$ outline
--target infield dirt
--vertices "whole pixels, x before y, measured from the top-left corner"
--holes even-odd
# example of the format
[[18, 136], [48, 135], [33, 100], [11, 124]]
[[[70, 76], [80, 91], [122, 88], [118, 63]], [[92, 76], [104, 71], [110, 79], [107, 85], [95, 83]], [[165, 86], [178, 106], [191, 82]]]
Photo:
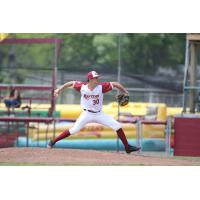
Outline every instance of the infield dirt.
[[133, 153], [131, 154], [127, 154], [123, 152], [98, 151], [92, 150], [86, 150], [64, 149], [54, 149], [36, 148], [32, 148], [4, 148], [0, 149], [0, 165], [42, 165], [59, 166], [57, 165], [70, 166], [172, 166], [196, 166], [200, 165], [200, 158], [196, 158], [174, 157], [172, 156], [168, 157], [164, 155], [144, 154]]

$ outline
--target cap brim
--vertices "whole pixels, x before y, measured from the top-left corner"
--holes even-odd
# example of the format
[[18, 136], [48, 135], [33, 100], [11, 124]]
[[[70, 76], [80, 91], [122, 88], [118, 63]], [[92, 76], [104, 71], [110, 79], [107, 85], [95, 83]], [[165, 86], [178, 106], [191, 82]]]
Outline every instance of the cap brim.
[[88, 78], [88, 80], [95, 79], [93, 78], [100, 77], [102, 75], [97, 75], [92, 78]]

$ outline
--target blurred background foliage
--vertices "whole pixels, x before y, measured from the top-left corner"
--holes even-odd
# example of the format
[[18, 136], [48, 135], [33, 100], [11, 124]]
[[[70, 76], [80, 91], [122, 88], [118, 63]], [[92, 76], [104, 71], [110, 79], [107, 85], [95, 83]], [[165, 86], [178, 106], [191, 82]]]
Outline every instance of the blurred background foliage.
[[[157, 74], [160, 68], [165, 69], [173, 70], [174, 74], [179, 72], [180, 68], [184, 63], [185, 41], [186, 34], [180, 33], [125, 33], [121, 35], [121, 43], [122, 73], [137, 74], [144, 74], [153, 75]], [[33, 34], [12, 33], [7, 37], [12, 38], [40, 38], [55, 37], [63, 39], [61, 53], [58, 62], [58, 69], [70, 72], [80, 73], [89, 71], [94, 69], [101, 73], [116, 73], [118, 65], [118, 40], [119, 34], [111, 33], [107, 34], [91, 33], [86, 34], [82, 33], [72, 34], [74, 33], [58, 34], [41, 33]], [[0, 45], [0, 83], [10, 83], [10, 77], [14, 77], [16, 83], [22, 83], [25, 81], [25, 77], [31, 73], [26, 69], [42, 69], [41, 73], [51, 73], [47, 70], [52, 68], [54, 56], [54, 45], [50, 44], [40, 45], [36, 44], [16, 45]]]

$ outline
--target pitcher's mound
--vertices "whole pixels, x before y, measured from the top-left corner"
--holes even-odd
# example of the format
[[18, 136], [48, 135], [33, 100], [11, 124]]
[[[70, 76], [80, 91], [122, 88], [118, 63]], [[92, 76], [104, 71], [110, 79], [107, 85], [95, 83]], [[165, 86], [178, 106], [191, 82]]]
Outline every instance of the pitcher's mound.
[[91, 165], [114, 165], [118, 166], [139, 165], [155, 165], [153, 166], [161, 165], [165, 165], [163, 166], [170, 165], [200, 165], [200, 160], [193, 158], [194, 159], [179, 158], [169, 157], [158, 155], [150, 155], [144, 154], [142, 155], [137, 153], [127, 154], [123, 152], [118, 153], [116, 152], [105, 151], [87, 150], [63, 149], [54, 149], [36, 148], [32, 148], [4, 148], [0, 149], [0, 164], [3, 165], [77, 165], [81, 166], [86, 165], [90, 166]]

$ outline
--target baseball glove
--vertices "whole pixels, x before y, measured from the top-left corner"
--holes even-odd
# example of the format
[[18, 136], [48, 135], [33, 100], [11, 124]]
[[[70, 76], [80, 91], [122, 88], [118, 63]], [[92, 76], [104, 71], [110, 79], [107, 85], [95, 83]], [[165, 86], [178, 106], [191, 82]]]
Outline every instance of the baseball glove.
[[120, 106], [124, 106], [128, 104], [129, 102], [129, 96], [128, 95], [120, 94], [118, 96], [117, 94], [116, 100], [117, 98], [117, 102], [118, 102]]

